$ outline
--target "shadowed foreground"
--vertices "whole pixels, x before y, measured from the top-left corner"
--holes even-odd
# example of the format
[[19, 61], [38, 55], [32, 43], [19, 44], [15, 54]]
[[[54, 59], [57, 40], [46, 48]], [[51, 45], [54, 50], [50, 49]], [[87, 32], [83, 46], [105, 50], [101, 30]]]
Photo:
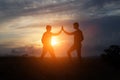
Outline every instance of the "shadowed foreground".
[[3, 57], [1, 58], [0, 59], [0, 80], [34, 80], [120, 80], [120, 68], [116, 68], [112, 66], [107, 64], [99, 59], [87, 58], [82, 59], [82, 61], [75, 59], [75, 58], [71, 61], [67, 58], [57, 58], [57, 60], [53, 60], [49, 58], [46, 58], [42, 60], [38, 58], [26, 57]]

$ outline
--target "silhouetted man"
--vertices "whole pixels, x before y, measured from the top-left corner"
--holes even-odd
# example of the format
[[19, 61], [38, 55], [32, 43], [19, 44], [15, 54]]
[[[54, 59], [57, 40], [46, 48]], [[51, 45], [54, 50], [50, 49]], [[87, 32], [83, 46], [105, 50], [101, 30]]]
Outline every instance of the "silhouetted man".
[[53, 58], [55, 58], [55, 56], [53, 48], [51, 44], [51, 42], [52, 36], [56, 36], [60, 34], [62, 32], [62, 28], [58, 33], [52, 33], [51, 30], [52, 27], [49, 25], [47, 25], [46, 28], [47, 31], [43, 34], [42, 39], [41, 38], [43, 45], [43, 50], [41, 56], [42, 59], [46, 54], [48, 51], [52, 57]]
[[63, 31], [68, 35], [73, 35], [74, 37], [74, 43], [69, 49], [67, 53], [70, 59], [71, 57], [71, 52], [75, 50], [77, 51], [77, 55], [81, 60], [81, 50], [82, 44], [81, 43], [84, 39], [82, 31], [79, 29], [79, 22], [78, 24], [77, 22], [73, 24], [73, 26], [76, 31], [72, 32], [68, 32], [66, 31], [62, 28]]

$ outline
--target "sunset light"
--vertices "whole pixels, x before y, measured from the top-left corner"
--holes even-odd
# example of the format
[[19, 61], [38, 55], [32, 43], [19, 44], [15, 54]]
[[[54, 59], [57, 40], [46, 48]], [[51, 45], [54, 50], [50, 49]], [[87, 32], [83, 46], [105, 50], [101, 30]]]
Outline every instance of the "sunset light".
[[59, 42], [58, 38], [54, 37], [53, 36], [51, 43], [53, 46], [60, 44], [59, 43]]
[[90, 79], [99, 80], [105, 80], [110, 79], [120, 80], [120, 0], [0, 0], [0, 73], [2, 73], [0, 76], [0, 80], [8, 80], [12, 79], [19, 80], [52, 80], [86, 80]]

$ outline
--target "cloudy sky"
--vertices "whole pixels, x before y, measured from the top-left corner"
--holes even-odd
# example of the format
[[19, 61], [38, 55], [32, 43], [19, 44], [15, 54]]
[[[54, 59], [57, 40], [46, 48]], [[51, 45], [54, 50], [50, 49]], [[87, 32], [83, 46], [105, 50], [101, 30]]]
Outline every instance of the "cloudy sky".
[[[85, 39], [83, 43], [83, 56], [91, 55], [94, 56], [99, 55], [105, 47], [110, 46], [108, 45], [116, 44], [120, 45], [120, 4], [120, 0], [0, 0], [0, 52], [1, 54], [8, 49], [17, 47], [26, 46], [24, 45], [38, 44], [42, 47], [41, 41], [40, 40], [42, 35], [45, 31], [45, 27], [48, 23], [49, 24], [53, 26], [53, 28], [52, 32], [56, 32], [59, 31], [61, 26], [63, 25], [66, 30], [70, 31], [74, 31], [73, 27], [72, 29], [72, 24], [75, 22], [79, 22], [80, 26], [80, 28], [83, 32]], [[73, 37], [66, 36], [70, 38], [63, 37], [59, 39], [66, 41], [64, 44], [68, 42], [71, 43], [71, 38]], [[87, 53], [90, 52], [92, 53]]]

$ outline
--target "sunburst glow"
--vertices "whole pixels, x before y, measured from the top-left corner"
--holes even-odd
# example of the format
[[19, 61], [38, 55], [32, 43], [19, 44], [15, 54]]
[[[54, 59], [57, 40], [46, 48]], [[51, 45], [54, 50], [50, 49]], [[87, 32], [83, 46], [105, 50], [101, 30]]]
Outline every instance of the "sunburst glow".
[[58, 38], [54, 37], [52, 37], [51, 45], [52, 44], [54, 46], [59, 44], [59, 42]]

